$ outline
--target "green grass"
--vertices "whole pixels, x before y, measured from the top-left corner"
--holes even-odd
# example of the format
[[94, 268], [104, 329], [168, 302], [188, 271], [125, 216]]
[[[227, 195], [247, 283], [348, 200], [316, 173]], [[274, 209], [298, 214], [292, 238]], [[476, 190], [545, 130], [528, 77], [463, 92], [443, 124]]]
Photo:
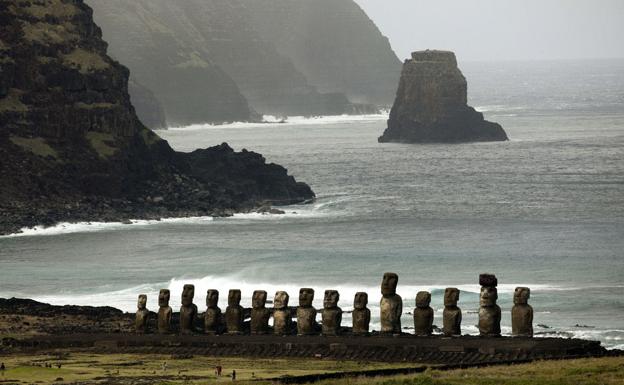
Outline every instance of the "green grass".
[[31, 138], [27, 138], [15, 136], [10, 137], [11, 142], [17, 145], [23, 149], [41, 157], [52, 157], [58, 160], [58, 154], [43, 138], [39, 137]]
[[90, 131], [85, 134], [86, 139], [89, 141], [92, 147], [97, 153], [101, 158], [107, 158], [113, 155], [117, 152], [117, 148], [113, 147], [114, 139], [111, 134], [102, 133], [98, 132]]
[[78, 69], [82, 74], [105, 69], [109, 67], [109, 65], [100, 54], [80, 48], [76, 48], [70, 53], [63, 56], [63, 60], [66, 66]]

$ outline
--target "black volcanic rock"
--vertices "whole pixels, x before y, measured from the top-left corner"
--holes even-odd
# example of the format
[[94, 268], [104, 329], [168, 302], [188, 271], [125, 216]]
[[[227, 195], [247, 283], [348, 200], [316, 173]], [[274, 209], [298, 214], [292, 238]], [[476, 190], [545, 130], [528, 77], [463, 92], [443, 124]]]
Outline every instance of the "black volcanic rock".
[[458, 68], [455, 56], [452, 52], [427, 50], [413, 53], [411, 59], [405, 61], [395, 101], [388, 122], [388, 127], [378, 142], [393, 142], [416, 143], [439, 142], [451, 143], [485, 141], [508, 141], [507, 135], [500, 125], [484, 120], [482, 113], [467, 105], [467, 81]]
[[[0, 234], [14, 232], [23, 227], [54, 224], [63, 221], [117, 221], [135, 218], [156, 218], [177, 216], [222, 215], [238, 210], [249, 210], [270, 202], [300, 202], [314, 197], [309, 187], [297, 182], [280, 166], [264, 164], [264, 158], [245, 152], [204, 150], [211, 158], [200, 162], [197, 155], [176, 152], [163, 140], [143, 125], [137, 117], [128, 93], [128, 70], [105, 54], [107, 45], [101, 38], [101, 30], [93, 23], [91, 9], [81, 0], [52, 0], [26, 1], [0, 0], [0, 181]], [[231, 164], [237, 165], [237, 170], [216, 177], [211, 170]]]

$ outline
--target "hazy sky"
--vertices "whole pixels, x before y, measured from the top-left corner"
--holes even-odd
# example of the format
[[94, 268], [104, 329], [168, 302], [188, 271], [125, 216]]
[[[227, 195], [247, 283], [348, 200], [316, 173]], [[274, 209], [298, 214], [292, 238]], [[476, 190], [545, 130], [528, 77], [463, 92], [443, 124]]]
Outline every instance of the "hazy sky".
[[363, 7], [385, 35], [389, 37], [395, 51], [401, 60], [407, 57], [411, 51], [430, 48], [455, 50], [461, 60], [514, 60], [584, 58], [603, 58], [624, 57], [624, 0], [354, 0]]

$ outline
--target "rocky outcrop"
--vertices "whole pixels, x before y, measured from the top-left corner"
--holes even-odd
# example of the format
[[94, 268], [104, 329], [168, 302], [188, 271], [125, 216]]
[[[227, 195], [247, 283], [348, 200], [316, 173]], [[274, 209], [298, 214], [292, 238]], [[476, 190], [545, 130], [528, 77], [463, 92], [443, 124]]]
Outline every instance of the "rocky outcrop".
[[[133, 218], [153, 218], [196, 215], [224, 215], [236, 210], [248, 210], [272, 201], [291, 203], [313, 198], [314, 194], [307, 185], [296, 182], [283, 167], [266, 164], [261, 156], [248, 152], [236, 153], [224, 145], [190, 154], [174, 152], [167, 143], [143, 125], [137, 117], [128, 93], [128, 70], [106, 54], [107, 44], [101, 39], [101, 30], [93, 23], [91, 9], [80, 0], [49, 0], [27, 1], [0, 0], [0, 160], [0, 234], [17, 231], [22, 227], [66, 221], [116, 221]], [[229, 169], [227, 174], [215, 177], [213, 169]]]
[[483, 141], [504, 141], [508, 139], [506, 134], [500, 125], [484, 120], [482, 113], [467, 105], [467, 81], [458, 68], [455, 56], [452, 52], [427, 50], [413, 53], [411, 59], [405, 61], [396, 97], [388, 122], [388, 127], [378, 142], [401, 142], [412, 143], [445, 142], [453, 143]]
[[155, 96], [152, 91], [137, 82], [131, 78], [128, 84], [128, 91], [131, 97], [132, 104], [135, 108], [137, 115], [145, 126], [153, 130], [162, 129], [166, 129], [167, 125], [164, 108], [160, 102]]
[[352, 104], [341, 89], [329, 89], [323, 93], [310, 83], [289, 57], [278, 50], [273, 42], [264, 38], [254, 27], [252, 20], [255, 11], [241, 0], [189, 0], [181, 1], [159, 0], [87, 0], [95, 8], [95, 20], [102, 26], [105, 39], [110, 42], [112, 55], [130, 68], [133, 77], [150, 89], [163, 104], [169, 125], [256, 119], [261, 118], [243, 104], [248, 102], [252, 109], [260, 114], [283, 115], [334, 115], [347, 113], [376, 112], [374, 106], [363, 104]]
[[264, 39], [273, 43], [281, 54], [291, 59], [298, 70], [302, 72], [308, 80], [322, 92], [335, 92], [344, 93], [352, 102], [373, 104], [379, 106], [391, 106], [396, 90], [396, 86], [400, 75], [401, 63], [393, 51], [387, 38], [383, 36], [375, 24], [353, 0], [273, 0], [269, 1], [243, 0], [244, 4], [251, 12], [251, 22]]

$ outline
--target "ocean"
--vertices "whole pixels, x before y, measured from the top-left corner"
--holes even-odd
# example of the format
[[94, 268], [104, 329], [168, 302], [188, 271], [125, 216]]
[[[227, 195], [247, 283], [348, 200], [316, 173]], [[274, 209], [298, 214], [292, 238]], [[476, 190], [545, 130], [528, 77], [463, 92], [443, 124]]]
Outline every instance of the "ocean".
[[[377, 144], [388, 115], [292, 118], [287, 123], [208, 125], [175, 128], [157, 132], [177, 150], [187, 151], [226, 142], [239, 151], [244, 148], [262, 153], [268, 161], [286, 166], [294, 177], [311, 185], [319, 198], [311, 204], [285, 207], [286, 215], [239, 214], [231, 218], [192, 218], [136, 222], [130, 226], [118, 223], [66, 224], [0, 238], [0, 297], [26, 297], [56, 304], [107, 305], [133, 312], [138, 294], [148, 293], [148, 308], [156, 309], [159, 288], [172, 289], [172, 306], [179, 306], [183, 283], [196, 284], [196, 305], [204, 309], [205, 291], [211, 287], [221, 291], [220, 307], [227, 306], [227, 289], [242, 289], [244, 306], [249, 307], [253, 290], [288, 291], [295, 306], [300, 286], [316, 289], [315, 306], [321, 309], [324, 289], [339, 289], [342, 310], [351, 310], [355, 291], [368, 291], [374, 328], [378, 328], [379, 285], [384, 271], [400, 274], [398, 291], [404, 301], [403, 326], [409, 330], [416, 291], [431, 290], [436, 325], [441, 326], [444, 287], [460, 287], [464, 333], [477, 334], [478, 273], [491, 272], [499, 278], [499, 304], [503, 311], [503, 333], [509, 333], [513, 291], [516, 286], [530, 286], [536, 335], [597, 339], [610, 348], [624, 348], [624, 60], [587, 61], [461, 63], [469, 84], [469, 103], [506, 128], [510, 142], [443, 145]], [[342, 324], [351, 323], [347, 312]]]

